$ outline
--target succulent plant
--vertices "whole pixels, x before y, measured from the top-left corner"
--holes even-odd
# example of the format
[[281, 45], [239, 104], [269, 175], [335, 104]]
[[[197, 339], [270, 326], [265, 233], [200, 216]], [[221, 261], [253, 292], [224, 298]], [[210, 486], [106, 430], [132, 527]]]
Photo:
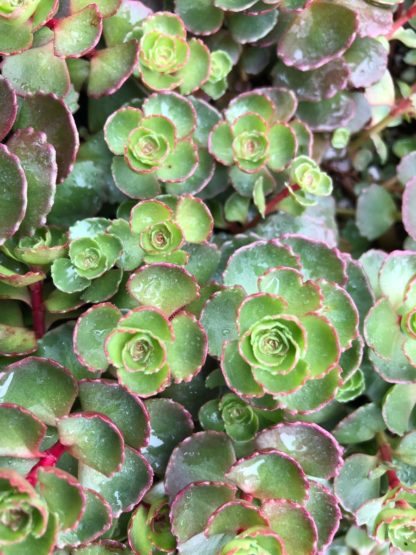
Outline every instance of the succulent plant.
[[[265, 429], [255, 437], [253, 449], [247, 457], [237, 458], [231, 443], [227, 436], [219, 432], [200, 432], [189, 437], [177, 446], [172, 454], [166, 471], [165, 490], [170, 499], [170, 519], [180, 552], [188, 553], [191, 549], [219, 554], [264, 552], [269, 553], [285, 553], [316, 552], [323, 549], [331, 541], [340, 519], [340, 512], [334, 495], [315, 479], [336, 474], [340, 466], [339, 447], [318, 425], [301, 424], [284, 424]], [[318, 447], [328, 456], [325, 468], [311, 465], [306, 461]], [[326, 521], [322, 521], [319, 516], [321, 511], [325, 511]], [[141, 544], [134, 546], [140, 551]], [[289, 436], [293, 442], [285, 441]], [[209, 452], [209, 465], [206, 460]]]
[[196, 110], [190, 100], [175, 93], [162, 93], [150, 96], [143, 105], [143, 111], [132, 107], [122, 108], [110, 116], [105, 125], [105, 136], [108, 147], [117, 156], [113, 159], [112, 168], [115, 184], [125, 193], [134, 198], [150, 198], [160, 193], [162, 182], [168, 192], [174, 194], [198, 192], [211, 179], [214, 167], [205, 149], [199, 148], [200, 142], [197, 125], [200, 125]]
[[152, 90], [161, 91], [172, 90], [178, 87], [182, 94], [189, 94], [200, 88], [208, 79], [210, 68], [210, 52], [201, 40], [195, 39], [187, 40], [186, 31], [180, 18], [173, 14], [164, 12], [158, 12], [151, 15], [142, 22], [142, 29], [143, 35], [140, 41], [139, 70], [142, 81]]
[[366, 342], [370, 349], [370, 358], [375, 367], [387, 381], [398, 382], [405, 380], [413, 381], [415, 376], [416, 359], [413, 355], [413, 348], [415, 344], [414, 333], [414, 315], [415, 303], [413, 296], [415, 271], [414, 267], [416, 260], [414, 253], [404, 251], [394, 252], [389, 255], [379, 251], [370, 251], [362, 258], [377, 297], [377, 301], [368, 314], [365, 324], [365, 330]]
[[[207, 331], [210, 355], [220, 357], [222, 371], [229, 387], [238, 395], [248, 398], [262, 398], [266, 393], [278, 400], [281, 406], [286, 406], [293, 410], [300, 409], [330, 401], [340, 384], [342, 363], [341, 355], [350, 349], [359, 336], [357, 307], [345, 288], [346, 280], [344, 262], [337, 253], [318, 243], [314, 243], [300, 237], [289, 236], [279, 240], [255, 242], [236, 250], [230, 258], [223, 275], [224, 289], [214, 294], [205, 305], [200, 321]], [[311, 267], [309, 260], [317, 256], [321, 261], [320, 269]], [[228, 306], [227, 317], [218, 308]]]
[[386, 555], [416, 552], [416, 342], [416, 312], [413, 289], [416, 278], [416, 142], [412, 125], [416, 117], [416, 7], [411, 0], [131, 0], [0, 0], [0, 509], [0, 554], [11, 555]]

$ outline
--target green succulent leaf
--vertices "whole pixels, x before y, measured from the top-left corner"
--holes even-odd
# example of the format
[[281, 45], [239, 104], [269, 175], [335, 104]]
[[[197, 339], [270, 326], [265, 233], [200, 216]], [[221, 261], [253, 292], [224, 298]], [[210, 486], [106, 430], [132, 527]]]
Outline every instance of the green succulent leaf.
[[[10, 364], [5, 370], [0, 379], [2, 386], [0, 398], [0, 403], [12, 403], [21, 406], [30, 411], [39, 419], [49, 425], [55, 425], [58, 419], [68, 414], [73, 404], [77, 394], [77, 384], [71, 373], [59, 364], [51, 360], [38, 357], [28, 357], [20, 361]], [[38, 388], [36, 398], [32, 396], [33, 389], [40, 380], [43, 388]]]
[[107, 476], [113, 475], [119, 471], [123, 462], [124, 452], [124, 442], [122, 434], [110, 418], [98, 413], [82, 413], [68, 416], [60, 419], [57, 424], [60, 441], [69, 448], [69, 451], [73, 456], [92, 468]]
[[17, 405], [7, 403], [5, 404], [0, 404], [0, 420], [2, 429], [6, 433], [0, 448], [0, 456], [29, 458], [38, 456], [40, 446], [46, 432], [46, 426], [32, 414], [28, 411]]

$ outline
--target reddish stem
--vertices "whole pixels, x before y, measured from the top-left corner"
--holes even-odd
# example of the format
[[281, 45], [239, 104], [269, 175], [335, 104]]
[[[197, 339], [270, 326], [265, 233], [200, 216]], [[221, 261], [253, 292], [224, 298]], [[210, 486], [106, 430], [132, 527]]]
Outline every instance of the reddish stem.
[[57, 463], [60, 458], [66, 451], [67, 447], [62, 444], [59, 441], [52, 446], [52, 447], [41, 453], [41, 458], [36, 464], [30, 471], [26, 477], [26, 480], [33, 486], [37, 485], [38, 476], [38, 472], [39, 468], [43, 468], [54, 467]]
[[[380, 457], [382, 461], [387, 462], [392, 462], [392, 458], [390, 445], [384, 442], [379, 448]], [[393, 470], [388, 470], [387, 475], [390, 488], [394, 489], [395, 488], [401, 485], [401, 483], [397, 476], [396, 472]]]
[[[265, 210], [265, 216], [266, 216], [273, 212], [280, 203], [290, 195], [290, 192], [288, 188], [284, 188], [283, 190], [279, 192], [276, 196], [272, 198], [267, 202]], [[261, 214], [259, 214], [246, 224], [242, 226], [238, 226], [234, 223], [230, 224], [228, 228], [229, 231], [234, 234], [241, 233], [256, 226], [257, 224], [261, 222], [262, 218]], [[300, 190], [300, 186], [296, 184], [291, 186], [292, 193], [293, 192]]]
[[46, 25], [49, 29], [54, 30], [56, 26], [59, 21], [59, 19], [51, 18], [46, 24]]
[[397, 30], [401, 28], [404, 25], [411, 19], [416, 16], [416, 3], [411, 7], [400, 17], [395, 21], [390, 32], [388, 36], [389, 39], [391, 39]]
[[42, 338], [45, 333], [45, 309], [42, 296], [43, 283], [44, 282], [40, 281], [29, 286], [31, 297], [31, 301], [33, 322], [33, 326], [36, 337], [38, 339]]

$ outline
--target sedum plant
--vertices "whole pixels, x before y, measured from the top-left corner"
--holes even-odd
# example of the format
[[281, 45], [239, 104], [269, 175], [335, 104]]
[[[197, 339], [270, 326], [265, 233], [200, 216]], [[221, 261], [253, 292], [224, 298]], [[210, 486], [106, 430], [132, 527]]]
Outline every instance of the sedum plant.
[[416, 8], [412, 0], [95, 0], [0, 0], [0, 491], [0, 554], [11, 555], [392, 555], [416, 553], [416, 392], [415, 363], [416, 143], [413, 131], [416, 112]]

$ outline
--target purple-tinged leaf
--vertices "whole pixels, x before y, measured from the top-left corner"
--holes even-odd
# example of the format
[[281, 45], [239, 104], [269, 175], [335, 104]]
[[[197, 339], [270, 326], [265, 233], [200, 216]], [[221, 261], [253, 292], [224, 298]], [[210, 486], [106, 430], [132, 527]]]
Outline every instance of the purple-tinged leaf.
[[17, 93], [23, 96], [40, 92], [45, 94], [52, 93], [60, 97], [64, 97], [68, 93], [70, 84], [70, 78], [67, 66], [64, 58], [55, 55], [52, 42], [39, 47], [28, 50], [16, 55], [5, 58], [2, 69], [3, 76], [8, 79]]
[[407, 233], [414, 239], [416, 240], [416, 176], [406, 183], [406, 184], [402, 200], [402, 209], [403, 223]]
[[182, 405], [171, 399], [150, 399], [146, 401], [145, 405], [150, 417], [150, 436], [148, 444], [142, 449], [142, 453], [151, 465], [154, 471], [157, 476], [163, 477], [170, 456], [173, 450], [178, 444], [192, 433], [194, 426], [191, 415]]
[[23, 169], [19, 160], [5, 145], [0, 144], [0, 188], [1, 192], [0, 215], [0, 245], [17, 231], [24, 217], [27, 205], [27, 181]]
[[403, 157], [401, 161], [397, 167], [397, 173], [399, 181], [404, 185], [415, 177], [416, 173], [416, 150]]
[[237, 534], [241, 529], [245, 529], [257, 526], [268, 526], [267, 520], [261, 512], [260, 508], [244, 500], [235, 500], [224, 504], [211, 514], [206, 527], [205, 533], [208, 537], [220, 534]]
[[317, 547], [320, 552], [330, 545], [338, 529], [341, 518], [341, 514], [336, 497], [329, 491], [329, 489], [320, 483], [311, 481], [310, 484], [309, 497], [305, 505], [306, 509], [311, 516], [317, 528], [318, 538], [318, 542]]
[[216, 432], [208, 431], [210, 432], [201, 432], [194, 434], [180, 443], [174, 450], [169, 461], [166, 471], [165, 478], [165, 486], [167, 494], [173, 499], [177, 493], [192, 482], [203, 481], [223, 481], [225, 473], [235, 461], [235, 455], [231, 440], [225, 434]]
[[77, 480], [71, 475], [64, 471], [57, 468], [41, 468], [38, 472], [38, 482], [37, 486], [42, 496], [46, 501], [51, 512], [56, 513], [59, 519], [61, 529], [66, 530], [71, 529], [77, 526], [85, 510], [85, 495], [81, 486]]
[[312, 3], [308, 8], [297, 14], [284, 33], [279, 43], [278, 54], [287, 66], [293, 66], [301, 70], [311, 70], [322, 66], [341, 55], [352, 43], [356, 35], [358, 22], [356, 14], [348, 8], [330, 2], [318, 1]]
[[102, 371], [106, 370], [109, 364], [105, 353], [104, 346], [107, 337], [116, 326], [121, 314], [118, 308], [110, 303], [104, 303], [94, 306], [89, 309], [80, 316], [74, 330], [74, 350], [79, 360], [85, 367], [91, 371]]
[[298, 107], [297, 114], [298, 118], [310, 126], [312, 130], [317, 132], [332, 131], [342, 126], [346, 126], [353, 117], [355, 112], [355, 104], [350, 94], [341, 92], [329, 99], [316, 102], [300, 102]]
[[19, 158], [27, 180], [27, 207], [25, 216], [19, 228], [19, 233], [31, 235], [39, 227], [45, 225], [47, 216], [52, 207], [55, 193], [57, 174], [56, 152], [54, 147], [48, 143], [45, 133], [36, 131], [32, 128], [18, 130], [8, 142], [8, 149]]
[[39, 456], [39, 449], [46, 432], [46, 426], [37, 417], [27, 410], [20, 406], [15, 404], [6, 403], [0, 405], [0, 428], [4, 433], [0, 446], [0, 457], [7, 457], [31, 458]]
[[[98, 412], [110, 418], [122, 432], [125, 442], [133, 448], [140, 449], [148, 444], [150, 433], [150, 415], [144, 403], [139, 397], [131, 395], [126, 389], [116, 382], [111, 380], [92, 380], [84, 379], [79, 384], [80, 391], [79, 395], [81, 406], [83, 411]], [[172, 426], [173, 419], [168, 422]]]
[[88, 412], [74, 414], [61, 418], [57, 423], [59, 438], [62, 444], [68, 447], [71, 455], [90, 467], [107, 476], [111, 476], [120, 471], [122, 465], [124, 460], [124, 440], [120, 431], [111, 419], [99, 413]]
[[95, 53], [91, 60], [89, 81], [88, 84], [88, 95], [94, 98], [99, 98], [103, 96], [112, 94], [119, 89], [132, 73], [137, 63], [138, 51], [138, 43], [134, 39], [129, 42], [100, 50]]
[[256, 447], [260, 449], [276, 449], [286, 453], [296, 460], [302, 467], [306, 474], [320, 478], [327, 479], [336, 475], [343, 463], [341, 448], [331, 434], [317, 425], [312, 423], [283, 423], [262, 431], [257, 436], [255, 440]]
[[54, 28], [54, 50], [56, 55], [73, 58], [77, 58], [83, 56], [95, 47], [101, 35], [102, 29], [102, 19], [98, 9], [97, 4], [90, 4], [80, 11], [59, 20]]
[[108, 531], [112, 523], [111, 507], [103, 497], [93, 490], [84, 489], [85, 499], [85, 510], [77, 525], [71, 530], [65, 531], [61, 531], [58, 540], [58, 545], [65, 545], [76, 546], [94, 541]]
[[170, 315], [199, 297], [199, 286], [193, 276], [183, 268], [174, 264], [160, 263], [148, 265], [142, 267], [131, 275], [127, 283], [127, 288], [131, 296], [142, 304], [155, 307], [160, 309], [168, 315]]
[[350, 82], [354, 88], [366, 88], [378, 82], [382, 77], [387, 67], [387, 63], [388, 53], [384, 45], [377, 39], [367, 38], [357, 38], [345, 54], [344, 58], [348, 65], [351, 73], [349, 79]]
[[381, 35], [387, 35], [390, 33], [393, 21], [393, 11], [385, 8], [384, 6], [379, 6], [374, 3], [372, 3], [360, 0], [333, 0], [333, 3], [343, 6], [355, 12], [358, 18], [358, 23], [357, 34], [361, 37], [378, 37]]
[[293, 67], [288, 67], [279, 61], [273, 70], [273, 80], [275, 85], [285, 87], [295, 92], [299, 100], [315, 102], [333, 97], [338, 92], [346, 88], [350, 74], [347, 64], [341, 59], [336, 59], [321, 67], [310, 71], [301, 71]]
[[125, 452], [125, 459], [121, 470], [109, 478], [101, 473], [86, 465], [80, 462], [79, 477], [81, 483], [84, 487], [92, 489], [104, 497], [111, 507], [113, 516], [118, 517], [121, 513], [130, 511], [139, 503], [150, 488], [152, 483], [153, 473], [150, 466], [142, 455], [136, 450], [126, 447]]
[[264, 451], [258, 451], [247, 457], [239, 460], [226, 472], [226, 478], [235, 484], [245, 493], [259, 499], [281, 498], [290, 499], [296, 502], [303, 503], [307, 498], [309, 486], [303, 470], [297, 461], [285, 453], [274, 449], [268, 449]]
[[0, 142], [8, 134], [12, 127], [17, 113], [17, 101], [15, 92], [8, 81], [2, 77], [0, 77]]
[[291, 501], [285, 500], [272, 499], [264, 503], [262, 507], [263, 512], [269, 521], [271, 529], [275, 531], [283, 541], [287, 555], [316, 555], [316, 551], [318, 535], [316, 526], [309, 512], [302, 506]]
[[172, 531], [179, 543], [183, 543], [204, 530], [208, 522], [210, 515], [225, 503], [229, 503], [235, 499], [236, 492], [236, 488], [227, 483], [210, 481], [202, 481], [204, 482], [192, 483], [178, 493], [173, 502], [171, 508], [170, 516], [172, 525]]
[[4, 18], [0, 18], [0, 55], [5, 55], [16, 54], [25, 50], [31, 47], [33, 39], [31, 25], [30, 21], [27, 21], [18, 26], [14, 25]]
[[15, 128], [19, 129], [31, 127], [46, 134], [48, 143], [52, 144], [56, 151], [56, 158], [58, 166], [58, 184], [68, 175], [72, 168], [79, 146], [79, 141], [77, 129], [72, 115], [63, 101], [51, 94], [41, 94], [39, 93], [32, 96], [27, 96], [23, 99], [15, 126]]
[[[49, 425], [56, 426], [56, 420], [69, 413], [77, 395], [77, 382], [69, 371], [59, 364], [49, 359], [31, 356], [17, 362], [10, 364], [0, 376], [0, 402], [18, 404], [30, 411], [41, 420]], [[35, 388], [36, 396], [32, 395]], [[40, 382], [43, 387], [37, 387]]]

